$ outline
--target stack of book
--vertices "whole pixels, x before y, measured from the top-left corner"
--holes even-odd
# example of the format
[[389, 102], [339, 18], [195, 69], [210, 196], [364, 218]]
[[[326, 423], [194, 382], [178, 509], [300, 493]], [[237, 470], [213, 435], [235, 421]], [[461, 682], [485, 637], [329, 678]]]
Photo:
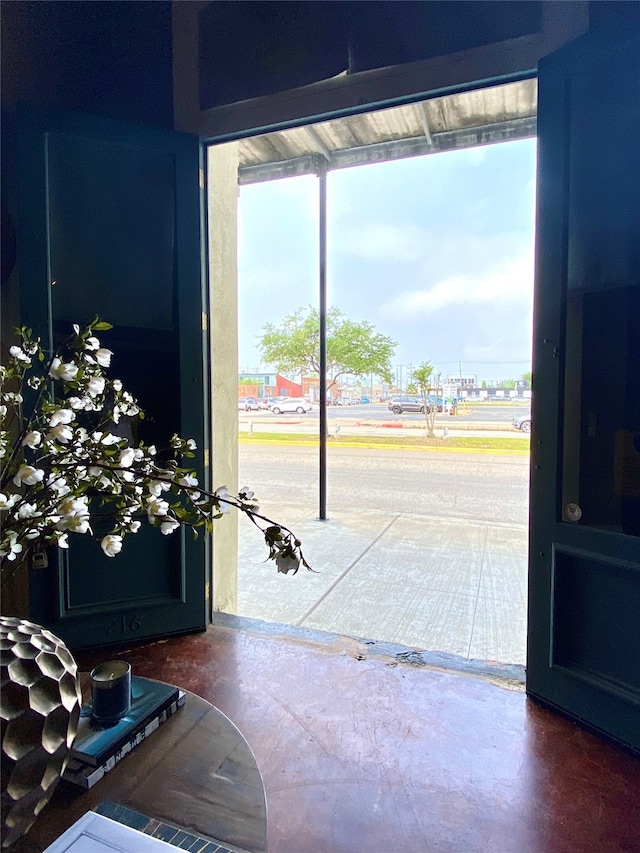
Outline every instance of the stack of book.
[[132, 698], [130, 711], [115, 724], [108, 726], [102, 725], [93, 720], [90, 707], [83, 707], [76, 736], [69, 761], [62, 778], [85, 789], [90, 788], [97, 782], [123, 758], [153, 732], [185, 703], [185, 692], [176, 687], [137, 676], [132, 676]]

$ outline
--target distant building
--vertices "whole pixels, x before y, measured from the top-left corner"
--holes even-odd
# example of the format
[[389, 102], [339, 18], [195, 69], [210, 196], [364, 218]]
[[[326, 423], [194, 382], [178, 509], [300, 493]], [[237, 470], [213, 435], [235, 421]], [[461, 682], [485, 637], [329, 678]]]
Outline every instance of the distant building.
[[468, 388], [478, 386], [478, 378], [476, 374], [463, 374], [461, 375], [448, 375], [445, 381], [447, 385], [456, 386], [460, 388]]
[[247, 373], [238, 374], [238, 397], [246, 396], [267, 397], [290, 396], [296, 397], [302, 395], [302, 385], [276, 373]]

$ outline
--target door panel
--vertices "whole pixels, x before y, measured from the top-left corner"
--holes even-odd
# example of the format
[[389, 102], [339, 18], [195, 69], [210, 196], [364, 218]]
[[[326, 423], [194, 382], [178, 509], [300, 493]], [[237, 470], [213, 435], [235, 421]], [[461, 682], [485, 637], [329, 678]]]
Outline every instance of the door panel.
[[538, 131], [539, 140], [531, 496], [529, 619], [527, 686], [529, 694], [635, 749], [640, 749], [640, 102], [640, 60], [635, 39], [606, 44], [591, 33], [540, 63]]
[[[72, 322], [83, 323], [98, 315], [115, 326], [99, 337], [114, 353], [111, 370], [139, 400], [146, 415], [132, 436], [165, 448], [173, 432], [196, 439], [200, 455], [195, 464], [201, 477], [205, 433], [203, 307], [200, 242], [199, 140], [195, 137], [152, 128], [136, 127], [106, 119], [25, 107], [20, 114], [20, 204], [18, 234], [22, 320], [47, 342], [67, 337]], [[86, 536], [72, 536], [68, 552], [50, 549], [48, 570], [30, 569], [30, 617], [55, 631], [74, 648], [121, 642], [204, 628], [207, 543], [178, 532], [169, 537], [144, 526], [139, 533], [125, 539], [123, 550], [116, 559], [104, 556], [98, 542]]]

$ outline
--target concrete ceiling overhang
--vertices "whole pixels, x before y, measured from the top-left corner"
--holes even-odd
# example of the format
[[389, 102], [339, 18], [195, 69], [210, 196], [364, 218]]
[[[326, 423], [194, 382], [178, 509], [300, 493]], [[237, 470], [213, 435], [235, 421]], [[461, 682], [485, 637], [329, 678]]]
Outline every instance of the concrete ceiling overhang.
[[439, 97], [419, 102], [269, 133], [244, 139], [239, 142], [239, 184], [246, 184], [317, 172], [318, 158], [324, 158], [329, 169], [337, 169], [505, 141], [532, 137], [536, 135], [537, 80], [533, 78]]

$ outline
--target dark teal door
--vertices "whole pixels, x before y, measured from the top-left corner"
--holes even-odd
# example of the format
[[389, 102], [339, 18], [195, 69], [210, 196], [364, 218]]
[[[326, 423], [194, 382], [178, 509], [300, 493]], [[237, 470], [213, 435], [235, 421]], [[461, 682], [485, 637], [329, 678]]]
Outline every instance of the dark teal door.
[[611, 44], [588, 34], [541, 63], [539, 70], [539, 143], [532, 450], [529, 621], [527, 688], [529, 694], [630, 746], [640, 750], [640, 53], [636, 39], [621, 37]]
[[[141, 426], [141, 439], [164, 446], [174, 432], [197, 441], [200, 454], [196, 461], [202, 475], [205, 435], [203, 309], [203, 291], [200, 234], [200, 149], [197, 137], [154, 128], [143, 128], [96, 117], [27, 108], [21, 112], [20, 141], [18, 242], [22, 321], [47, 341], [68, 335], [72, 323], [83, 323], [97, 315], [113, 324], [114, 329], [101, 335], [103, 343], [115, 353], [110, 373], [136, 395], [147, 415]], [[97, 543], [86, 536], [74, 536], [68, 553], [51, 548], [48, 569], [30, 569], [30, 613], [33, 620], [50, 628], [74, 648], [118, 643], [204, 628], [205, 622], [206, 543], [186, 535], [163, 536], [144, 526], [141, 532], [125, 539], [123, 551], [117, 558], [106, 558]]]

